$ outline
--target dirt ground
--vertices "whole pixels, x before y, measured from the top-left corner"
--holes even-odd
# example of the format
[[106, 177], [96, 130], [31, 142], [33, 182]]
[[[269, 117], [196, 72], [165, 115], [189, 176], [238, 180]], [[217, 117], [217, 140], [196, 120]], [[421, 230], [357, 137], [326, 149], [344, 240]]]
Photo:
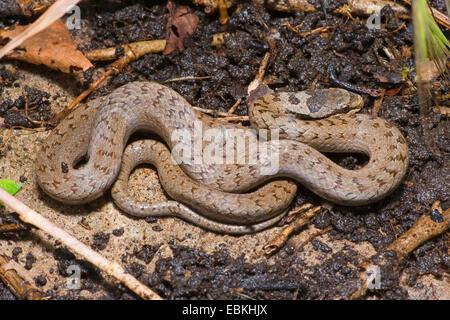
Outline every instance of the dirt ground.
[[[212, 233], [175, 218], [153, 219], [137, 219], [119, 211], [108, 194], [91, 204], [78, 206], [63, 205], [49, 198], [37, 186], [32, 166], [36, 151], [48, 134], [49, 130], [8, 129], [8, 126], [34, 126], [23, 115], [24, 99], [35, 101], [32, 116], [45, 120], [62, 109], [87, 87], [87, 81], [46, 68], [13, 61], [0, 61], [0, 169], [0, 177], [20, 181], [23, 186], [17, 197], [47, 218], [108, 258], [120, 262], [131, 273], [163, 297], [169, 299], [327, 299], [340, 294], [336, 288], [356, 277], [360, 263], [388, 245], [412, 226], [419, 217], [430, 213], [430, 204], [439, 199], [445, 208], [450, 202], [450, 134], [448, 118], [436, 113], [432, 118], [431, 136], [440, 153], [438, 157], [428, 151], [421, 130], [417, 99], [406, 81], [399, 80], [399, 67], [408, 68], [413, 64], [413, 56], [391, 61], [392, 69], [387, 68], [377, 57], [388, 60], [383, 50], [413, 46], [410, 20], [404, 26], [387, 7], [382, 10], [383, 29], [369, 31], [363, 22], [349, 19], [332, 11], [345, 1], [330, 1], [325, 14], [317, 0], [318, 12], [290, 14], [273, 12], [244, 3], [236, 10], [231, 10], [227, 26], [220, 25], [217, 15], [206, 15], [201, 7], [189, 6], [200, 19], [195, 35], [186, 42], [184, 52], [166, 55], [148, 54], [127, 66], [122, 72], [92, 94], [89, 99], [109, 93], [115, 88], [134, 80], [162, 81], [185, 76], [211, 76], [210, 79], [166, 83], [180, 93], [193, 105], [225, 112], [242, 96], [257, 72], [265, 52], [271, 50], [271, 60], [265, 75], [273, 78], [270, 86], [279, 90], [292, 91], [337, 86], [328, 78], [327, 67], [334, 65], [338, 79], [369, 88], [401, 88], [397, 94], [385, 96], [379, 115], [398, 127], [407, 139], [410, 155], [410, 168], [403, 184], [389, 197], [372, 205], [352, 208], [335, 205], [321, 210], [305, 229], [292, 237], [279, 252], [269, 257], [264, 256], [263, 248], [282, 228], [277, 226], [256, 234], [237, 237]], [[0, 252], [12, 258], [27, 269], [34, 283], [51, 299], [136, 299], [135, 295], [88, 263], [73, 255], [57, 241], [38, 230], [29, 228], [18, 232], [0, 233]], [[101, 5], [85, 4], [81, 6], [82, 29], [70, 31], [80, 50], [108, 47], [135, 41], [165, 38], [166, 12], [165, 1], [120, 1]], [[449, 232], [422, 244], [400, 264], [383, 274], [381, 289], [369, 292], [364, 299], [450, 299], [450, 277]], [[137, 196], [153, 201], [164, 200], [165, 196], [153, 167], [141, 166], [133, 173], [130, 183]], [[81, 288], [69, 289], [67, 268], [73, 265], [81, 267]], [[324, 201], [300, 186], [294, 206], [307, 201], [319, 206]], [[365, 160], [355, 155], [333, 156], [336, 163], [354, 169]], [[231, 33], [222, 47], [211, 47], [212, 35], [219, 32]], [[437, 81], [432, 89], [435, 96], [449, 95], [447, 83]], [[14, 214], [3, 209], [0, 224], [18, 223]], [[15, 299], [14, 295], [0, 281], [0, 299]], [[310, 235], [330, 226], [332, 230], [299, 247]], [[101, 73], [109, 64], [95, 63], [96, 70], [85, 75], [86, 79]], [[323, 26], [333, 26], [325, 32], [306, 36], [299, 35]], [[365, 107], [361, 112], [370, 113], [374, 99], [364, 94]], [[0, 22], [0, 28], [12, 25], [18, 18], [11, 17]], [[235, 113], [246, 115], [245, 98]], [[443, 1], [430, 1], [437, 8], [445, 12]], [[414, 79], [413, 69], [409, 69], [408, 79]], [[294, 32], [287, 24], [300, 27]], [[449, 101], [441, 101], [441, 105], [449, 107]], [[389, 81], [380, 82], [379, 74]]]

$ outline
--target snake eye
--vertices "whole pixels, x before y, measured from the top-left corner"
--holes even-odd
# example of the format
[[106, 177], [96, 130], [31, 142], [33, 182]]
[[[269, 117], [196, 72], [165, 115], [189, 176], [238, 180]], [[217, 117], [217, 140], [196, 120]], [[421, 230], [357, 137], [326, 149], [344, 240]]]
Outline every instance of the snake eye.
[[351, 108], [350, 107], [348, 104], [346, 104], [341, 107], [342, 111], [346, 112], [347, 111]]

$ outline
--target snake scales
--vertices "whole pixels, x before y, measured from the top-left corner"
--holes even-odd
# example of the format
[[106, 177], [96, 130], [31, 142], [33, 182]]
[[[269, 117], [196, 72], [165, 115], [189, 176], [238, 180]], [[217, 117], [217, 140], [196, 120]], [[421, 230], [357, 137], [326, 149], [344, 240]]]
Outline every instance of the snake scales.
[[[180, 217], [213, 231], [238, 234], [258, 231], [277, 222], [286, 211], [297, 190], [295, 180], [327, 200], [344, 205], [361, 205], [376, 201], [390, 194], [399, 184], [408, 167], [408, 148], [399, 130], [382, 119], [362, 114], [337, 114], [316, 121], [310, 118], [324, 117], [332, 106], [331, 113], [348, 108], [361, 108], [362, 97], [341, 89], [330, 89], [292, 93], [271, 93], [258, 98], [249, 104], [249, 114], [252, 127], [278, 132], [281, 140], [261, 141], [257, 150], [238, 148], [233, 139], [242, 135], [249, 139], [257, 138], [257, 132], [241, 125], [220, 122], [195, 110], [184, 98], [170, 88], [151, 82], [133, 82], [116, 89], [110, 94], [92, 101], [72, 113], [53, 130], [37, 153], [36, 162], [37, 181], [42, 189], [53, 198], [64, 203], [79, 204], [91, 201], [101, 196], [116, 182], [112, 189], [112, 195], [117, 205], [126, 212], [137, 216], [160, 215], [172, 215]], [[133, 168], [140, 163], [151, 163], [156, 166], [163, 188], [175, 201], [151, 204], [138, 202], [127, 195], [128, 176]], [[253, 155], [256, 162], [222, 161], [196, 161], [195, 151], [177, 166], [170, 152], [180, 146], [184, 147], [197, 144], [201, 152], [218, 146], [236, 151], [235, 157], [245, 152], [248, 160]], [[340, 167], [320, 152], [354, 152], [369, 155], [369, 162], [359, 170], [350, 170]], [[157, 134], [165, 144], [152, 140], [135, 141], [124, 150], [131, 133], [144, 130]], [[268, 175], [266, 170], [272, 163], [274, 154], [278, 164]], [[210, 139], [197, 140], [198, 130]], [[173, 135], [180, 132], [184, 139], [176, 140]], [[82, 167], [75, 166], [83, 158], [87, 159]], [[223, 154], [210, 153], [223, 159]], [[222, 140], [213, 140], [220, 136]]]

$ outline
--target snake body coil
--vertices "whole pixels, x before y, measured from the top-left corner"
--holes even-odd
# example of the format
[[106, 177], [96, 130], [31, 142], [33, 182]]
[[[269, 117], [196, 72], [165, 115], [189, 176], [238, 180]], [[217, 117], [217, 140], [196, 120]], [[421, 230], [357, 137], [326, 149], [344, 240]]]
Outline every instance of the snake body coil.
[[[337, 114], [321, 120], [301, 119], [304, 112], [309, 119], [320, 115], [324, 107], [331, 103], [339, 109], [360, 105], [362, 101], [359, 96], [340, 89], [293, 93], [275, 93], [259, 97], [248, 106], [252, 127], [279, 132], [281, 140], [260, 142], [257, 151], [245, 150], [247, 157], [254, 156], [255, 163], [221, 163], [206, 161], [195, 161], [195, 152], [178, 168], [164, 145], [159, 142], [143, 142], [129, 147], [125, 156], [121, 175], [112, 191], [113, 196], [120, 207], [134, 215], [171, 214], [185, 210], [177, 216], [185, 217], [190, 214], [189, 220], [216, 231], [239, 233], [255, 231], [279, 220], [279, 215], [285, 211], [296, 192], [296, 184], [288, 180], [272, 181], [250, 193], [245, 193], [270, 180], [288, 178], [297, 181], [325, 199], [344, 205], [360, 205], [376, 201], [388, 195], [398, 186], [408, 167], [408, 151], [405, 140], [397, 129], [384, 120], [361, 114]], [[37, 180], [42, 189], [52, 197], [62, 202], [75, 204], [88, 202], [100, 197], [118, 178], [126, 143], [133, 132], [144, 130], [157, 134], [167, 145], [170, 150], [182, 146], [186, 150], [197, 143], [198, 129], [205, 136], [218, 131], [224, 140], [220, 143], [206, 139], [200, 140], [200, 151], [210, 150], [218, 145], [235, 149], [236, 155], [243, 152], [232, 140], [241, 134], [247, 139], [258, 139], [255, 131], [237, 124], [225, 124], [194, 110], [186, 100], [170, 88], [151, 82], [134, 82], [117, 89], [107, 96], [92, 101], [76, 110], [55, 128], [38, 151], [36, 161]], [[124, 186], [133, 167], [142, 161], [155, 164], [160, 174], [166, 174], [163, 185], [168, 194], [185, 205], [156, 207], [149, 205], [146, 212], [143, 204], [127, 198]], [[320, 152], [353, 152], [369, 155], [369, 163], [359, 170], [349, 170], [338, 166]], [[277, 165], [268, 176], [266, 167], [273, 163], [273, 154], [277, 155]], [[183, 142], [172, 140], [176, 133], [183, 133]], [[83, 157], [87, 161], [81, 168], [74, 168]]]

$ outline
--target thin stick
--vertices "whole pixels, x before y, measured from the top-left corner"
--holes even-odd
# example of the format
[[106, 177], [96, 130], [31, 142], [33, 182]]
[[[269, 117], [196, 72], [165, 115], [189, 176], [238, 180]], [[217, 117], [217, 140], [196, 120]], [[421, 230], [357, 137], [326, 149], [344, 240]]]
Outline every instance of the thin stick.
[[249, 94], [257, 88], [263, 81], [264, 76], [270, 57], [270, 52], [266, 52], [264, 56], [258, 71], [258, 73], [253, 81], [249, 84], [247, 92]]
[[108, 77], [113, 73], [114, 69], [110, 68], [98, 79], [87, 89], [84, 91], [72, 101], [70, 105], [65, 108], [64, 110], [57, 114], [53, 121], [56, 124], [61, 120], [63, 119], [80, 103], [94, 90]]
[[287, 215], [290, 217], [298, 214], [300, 210], [303, 211], [309, 209], [308, 211], [303, 214], [296, 220], [292, 223], [286, 227], [278, 234], [263, 248], [265, 254], [270, 255], [274, 253], [280, 249], [287, 241], [293, 233], [297, 232], [307, 224], [310, 220], [321, 208], [320, 206], [315, 207], [309, 210], [311, 204], [306, 204], [300, 208], [295, 210], [295, 212]]
[[220, 15], [219, 20], [222, 25], [226, 24], [229, 18], [227, 10], [227, 6], [226, 5], [225, 0], [218, 0], [218, 4], [219, 12]]
[[381, 89], [381, 96], [378, 98], [374, 100], [374, 104], [371, 113], [373, 118], [377, 118], [383, 102], [386, 90], [385, 89]]
[[227, 113], [229, 114], [227, 115], [230, 115], [234, 113], [239, 105], [242, 101], [242, 98], [239, 98], [236, 102], [229, 110]]
[[[104, 61], [114, 59], [118, 59], [111, 64], [107, 71], [88, 88], [72, 101], [72, 103], [55, 117], [53, 124], [56, 124], [63, 119], [80, 103], [104, 81], [113, 74], [120, 73], [123, 68], [132, 61], [136, 60], [142, 56], [149, 53], [158, 53], [164, 51], [166, 44], [166, 40], [151, 40], [147, 41], [142, 41], [121, 45], [124, 51], [124, 55], [120, 57], [117, 56], [117, 51], [115, 47], [106, 48], [87, 51], [83, 53], [90, 61]], [[211, 76], [198, 77], [190, 76], [189, 77], [177, 78], [166, 80], [165, 82], [181, 81], [188, 80], [198, 80], [212, 78]]]
[[326, 228], [322, 230], [320, 230], [310, 235], [307, 240], [306, 240], [301, 244], [300, 245], [298, 249], [300, 249], [307, 245], [312, 239], [317, 237], [331, 230], [334, 227], [330, 226]]
[[17, 213], [22, 221], [30, 224], [44, 231], [61, 242], [73, 251], [77, 253], [96, 266], [122, 283], [139, 296], [144, 299], [158, 300], [162, 298], [131, 275], [127, 273], [121, 265], [114, 261], [109, 261], [101, 255], [73, 237], [65, 231], [59, 228], [54, 224], [33, 210], [16, 198], [0, 188], [0, 200], [7, 205]]
[[176, 78], [172, 78], [164, 81], [163, 83], [175, 82], [191, 80], [200, 80], [209, 79], [213, 77], [211, 76], [186, 76], [184, 77]]
[[233, 121], [242, 122], [249, 121], [249, 116], [226, 116], [228, 117], [219, 118], [215, 119], [218, 121], [227, 122]]
[[[397, 259], [397, 263], [399, 263], [411, 252], [426, 241], [447, 231], [450, 227], [450, 209], [447, 210], [441, 214], [443, 220], [437, 222], [432, 220], [428, 214], [421, 216], [408, 231], [398, 238], [380, 253], [375, 256], [382, 257], [383, 252], [390, 251], [395, 252]], [[354, 281], [356, 289], [349, 297], [348, 299], [358, 299], [365, 295], [368, 289], [370, 275], [369, 274], [373, 269], [386, 262], [382, 261], [376, 264], [371, 261], [373, 257], [371, 257], [361, 267], [362, 271], [358, 273], [358, 279]], [[335, 297], [335, 299], [341, 299], [341, 297]]]

